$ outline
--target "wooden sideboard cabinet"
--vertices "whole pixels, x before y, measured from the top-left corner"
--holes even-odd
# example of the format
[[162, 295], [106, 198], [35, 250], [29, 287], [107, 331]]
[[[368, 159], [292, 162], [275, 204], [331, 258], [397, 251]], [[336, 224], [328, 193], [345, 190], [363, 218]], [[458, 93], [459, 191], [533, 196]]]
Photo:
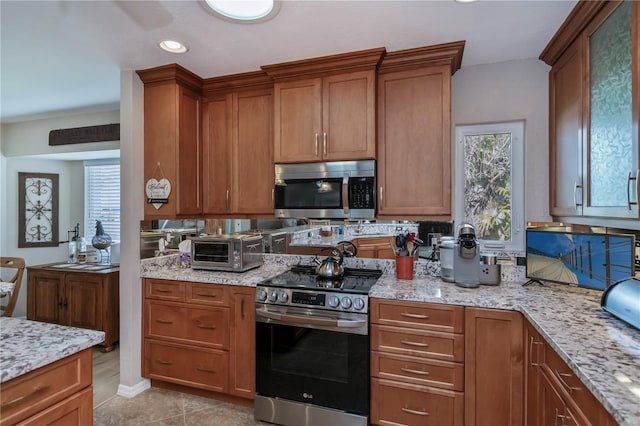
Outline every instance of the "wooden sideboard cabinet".
[[570, 368], [529, 322], [525, 321], [524, 327], [525, 391], [525, 410], [526, 416], [524, 424], [528, 426], [555, 426], [559, 425], [608, 426], [618, 425], [615, 420], [595, 397], [591, 393]]
[[378, 425], [459, 425], [464, 424], [464, 307], [413, 302], [401, 302], [371, 298], [371, 424]]
[[15, 378], [2, 384], [0, 392], [1, 413], [0, 420], [0, 426], [25, 425], [41, 426], [54, 425], [79, 426], [91, 425], [93, 421], [92, 355], [92, 350], [89, 348]]
[[53, 264], [27, 267], [27, 319], [31, 320], [96, 330], [105, 332], [105, 339], [102, 344], [104, 353], [113, 350], [114, 343], [119, 341], [119, 268], [113, 267], [92, 271], [85, 269], [55, 268]]
[[155, 279], [143, 279], [143, 377], [193, 388], [241, 397], [247, 399], [253, 399], [255, 391], [254, 355], [255, 339], [254, 304], [255, 288]]

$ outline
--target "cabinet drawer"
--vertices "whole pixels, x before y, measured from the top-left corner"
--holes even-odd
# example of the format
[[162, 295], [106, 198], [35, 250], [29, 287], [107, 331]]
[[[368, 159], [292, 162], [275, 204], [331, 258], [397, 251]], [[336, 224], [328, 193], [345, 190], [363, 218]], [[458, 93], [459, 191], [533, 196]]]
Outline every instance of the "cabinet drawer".
[[464, 368], [463, 364], [446, 361], [427, 359], [402, 355], [382, 353], [374, 351], [371, 356], [371, 374], [376, 377], [435, 387], [452, 390], [460, 391], [464, 391]]
[[375, 324], [371, 326], [371, 349], [379, 351], [446, 360], [451, 361], [464, 362], [464, 335], [460, 334], [442, 333], [423, 330], [407, 330], [395, 327], [383, 326]]
[[219, 350], [199, 348], [185, 345], [158, 342], [145, 338], [145, 349], [144, 372], [146, 377], [198, 388], [221, 392], [227, 392], [228, 360], [228, 352]]
[[172, 303], [152, 301], [146, 301], [145, 336], [164, 339], [173, 339], [188, 343], [199, 344], [222, 349], [227, 349], [229, 340], [229, 308], [194, 308]]
[[560, 394], [566, 399], [569, 397], [573, 400], [584, 416], [588, 419], [599, 419], [601, 404], [591, 393], [577, 376], [573, 372], [554, 350], [549, 344], [544, 344], [544, 361], [543, 368], [550, 377], [551, 382], [555, 384]]
[[462, 425], [464, 416], [464, 393], [444, 390], [423, 386], [373, 378], [371, 384], [371, 423], [377, 425], [411, 425], [429, 426]]
[[443, 305], [418, 302], [401, 302], [378, 299], [372, 299], [371, 306], [371, 322], [383, 325], [417, 328], [442, 332], [459, 333], [464, 333], [464, 306]]
[[90, 348], [81, 352], [67, 357], [2, 384], [0, 395], [0, 410], [2, 414], [0, 421], [0, 425], [7, 425], [16, 423], [43, 410], [91, 385], [92, 381], [92, 352]]
[[187, 283], [186, 290], [186, 302], [211, 305], [228, 306], [228, 293], [225, 286], [211, 284], [193, 283]]
[[145, 279], [145, 298], [174, 301], [185, 301], [185, 287], [183, 282], [177, 281], [154, 279]]
[[57, 426], [61, 425], [68, 426], [84, 426], [93, 424], [93, 388], [90, 387], [79, 393], [75, 394], [53, 406], [48, 408], [29, 418], [20, 424], [20, 426]]

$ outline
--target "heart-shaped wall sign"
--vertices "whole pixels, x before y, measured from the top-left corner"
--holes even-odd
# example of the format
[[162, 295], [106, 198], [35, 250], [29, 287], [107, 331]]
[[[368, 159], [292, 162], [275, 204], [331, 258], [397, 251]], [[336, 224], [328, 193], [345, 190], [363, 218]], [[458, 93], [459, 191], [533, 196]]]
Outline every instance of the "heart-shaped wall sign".
[[147, 202], [152, 204], [157, 210], [164, 204], [168, 202], [169, 195], [171, 191], [171, 185], [169, 181], [165, 178], [160, 179], [159, 181], [154, 178], [152, 178], [147, 181], [145, 188], [146, 193], [147, 197]]

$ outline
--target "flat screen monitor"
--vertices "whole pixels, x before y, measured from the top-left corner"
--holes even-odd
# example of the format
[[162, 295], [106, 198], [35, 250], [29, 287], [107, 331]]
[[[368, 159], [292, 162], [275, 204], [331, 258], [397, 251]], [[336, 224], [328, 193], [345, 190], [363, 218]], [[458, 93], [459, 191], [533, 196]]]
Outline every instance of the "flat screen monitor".
[[554, 231], [546, 231], [538, 229], [526, 229], [526, 277], [532, 280], [548, 281], [602, 290], [613, 283], [634, 276], [635, 270], [634, 262], [635, 238], [634, 234], [595, 234]]

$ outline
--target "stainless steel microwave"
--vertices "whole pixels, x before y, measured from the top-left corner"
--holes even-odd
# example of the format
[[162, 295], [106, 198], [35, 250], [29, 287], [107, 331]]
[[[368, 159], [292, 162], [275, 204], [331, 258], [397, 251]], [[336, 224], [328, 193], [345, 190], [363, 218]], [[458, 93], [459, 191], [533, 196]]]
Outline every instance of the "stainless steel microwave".
[[375, 161], [371, 160], [364, 161], [348, 161], [292, 164], [275, 164], [275, 183], [274, 198], [275, 216], [279, 218], [295, 217], [318, 218], [371, 218], [375, 217], [376, 194]]
[[221, 235], [214, 235], [190, 238], [191, 242], [191, 251], [192, 269], [199, 269], [220, 271], [243, 272], [253, 268], [260, 267], [263, 263], [263, 248], [262, 237], [258, 235], [227, 234]]

